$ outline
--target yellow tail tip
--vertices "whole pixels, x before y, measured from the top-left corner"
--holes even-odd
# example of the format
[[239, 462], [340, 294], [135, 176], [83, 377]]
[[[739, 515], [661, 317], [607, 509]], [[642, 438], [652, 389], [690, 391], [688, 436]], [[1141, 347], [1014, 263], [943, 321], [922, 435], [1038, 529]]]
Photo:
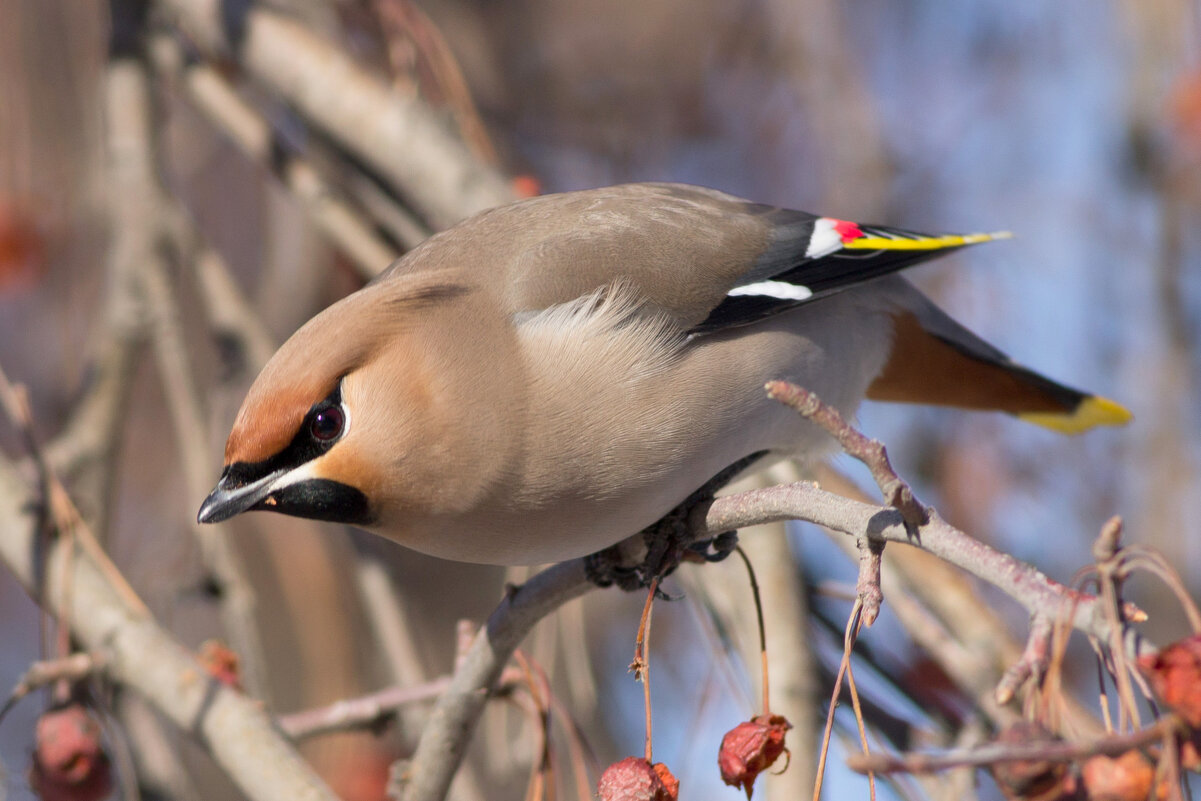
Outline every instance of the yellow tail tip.
[[1061, 414], [1040, 412], [1024, 413], [1018, 415], [1019, 419], [1065, 434], [1078, 434], [1098, 426], [1118, 426], [1127, 424], [1133, 417], [1132, 413], [1122, 405], [1112, 400], [1098, 396], [1086, 396], [1073, 412]]

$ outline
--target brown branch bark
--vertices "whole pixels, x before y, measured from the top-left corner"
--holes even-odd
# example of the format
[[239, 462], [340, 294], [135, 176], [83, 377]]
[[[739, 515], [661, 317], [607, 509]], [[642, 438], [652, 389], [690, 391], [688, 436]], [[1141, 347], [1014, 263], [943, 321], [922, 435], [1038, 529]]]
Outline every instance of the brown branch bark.
[[242, 35], [235, 50], [221, 21], [220, 4], [211, 0], [157, 0], [160, 6], [208, 53], [235, 56], [250, 75], [289, 103], [294, 109], [380, 173], [424, 215], [435, 228], [445, 228], [464, 217], [513, 199], [513, 192], [499, 172], [479, 160], [420, 99], [403, 96], [358, 65], [337, 46], [281, 14], [256, 5], [241, 20]]
[[[272, 172], [300, 203], [313, 223], [345, 254], [353, 261], [361, 275], [368, 280], [376, 276], [400, 254], [376, 232], [372, 224], [356, 211], [310, 161], [299, 154], [292, 153], [279, 141], [266, 117], [239, 95], [231, 83], [214, 68], [203, 64], [186, 63], [179, 45], [173, 38], [163, 36], [154, 40], [152, 49], [156, 70], [181, 89], [197, 110], [236, 144], [246, 156]], [[408, 248], [416, 242], [406, 242]]]
[[[39, 605], [72, 622], [73, 635], [84, 648], [107, 653], [106, 676], [138, 693], [176, 726], [192, 735], [214, 758], [249, 798], [263, 801], [284, 798], [312, 801], [337, 801], [333, 795], [279, 733], [260, 702], [211, 680], [186, 650], [145, 613], [132, 608], [85, 552], [68, 553], [72, 546], [64, 537], [48, 543], [39, 539], [36, 511], [39, 503], [6, 460], [0, 459], [0, 558]], [[65, 582], [71, 583], [69, 608], [62, 606]]]
[[[893, 610], [916, 643], [926, 649], [958, 684], [976, 699], [977, 705], [997, 727], [1011, 723], [1011, 715], [1002, 705], [1011, 700], [1001, 691], [1016, 690], [1017, 671], [1029, 656], [1030, 640], [1045, 635], [1047, 629], [1040, 624], [1041, 616], [1033, 615], [1025, 648], [1010, 632], [1001, 615], [977, 590], [969, 576], [931, 554], [915, 548], [892, 548], [882, 566], [882, 585]], [[819, 485], [842, 496], [867, 503], [873, 500], [848, 478], [825, 464], [816, 470]], [[1072, 731], [1097, 733], [1101, 727], [1094, 715], [1069, 696], [1064, 699], [1064, 712], [1070, 716]], [[831, 533], [831, 538], [853, 559], [856, 547], [845, 538]]]
[[510, 592], [488, 619], [454, 673], [450, 687], [437, 701], [402, 782], [401, 798], [407, 801], [444, 798], [464, 754], [472, 733], [489, 695], [513, 651], [535, 623], [567, 601], [585, 593], [594, 586], [587, 581], [584, 559], [576, 559], [547, 568]]
[[[114, 238], [114, 278], [129, 295], [127, 312], [147, 325], [176, 435], [185, 484], [191, 497], [202, 497], [208, 488], [209, 479], [207, 422], [201, 392], [193, 374], [180, 320], [181, 314], [173, 280], [163, 255], [163, 245], [169, 234], [171, 205], [160, 183], [157, 170], [158, 144], [148, 72], [142, 61], [119, 58], [107, 66], [105, 103], [108, 123], [109, 178], [114, 204], [114, 228], [120, 235]], [[243, 660], [247, 685], [260, 694], [265, 687], [262, 647], [254, 615], [255, 597], [236, 549], [223, 532], [198, 532], [189, 514], [187, 519], [207, 568], [223, 588], [221, 611], [227, 631]]]
[[1027, 742], [1019, 744], [1007, 743], [992, 743], [973, 748], [935, 753], [928, 753], [852, 755], [847, 760], [847, 766], [858, 773], [922, 773], [946, 770], [954, 767], [994, 765], [1003, 762], [1033, 760], [1056, 762], [1075, 762], [1095, 755], [1118, 756], [1130, 750], [1161, 742], [1164, 736], [1182, 727], [1181, 721], [1169, 714], [1146, 727], [1133, 732], [1110, 735], [1081, 743], [1062, 741]]
[[[1105, 639], [1108, 635], [1107, 623], [1095, 597], [1074, 591], [1030, 566], [973, 538], [942, 520], [934, 510], [930, 510], [930, 521], [917, 527], [911, 537], [899, 511], [845, 499], [803, 482], [718, 499], [708, 508], [702, 521], [706, 532], [718, 532], [769, 521], [792, 519], [814, 523], [851, 536], [864, 536], [881, 541], [903, 543], [919, 547], [995, 586], [1030, 612], [1057, 617], [1067, 614], [1074, 629]], [[1125, 646], [1134, 654], [1150, 649], [1150, 645], [1140, 640], [1136, 633], [1127, 629]]]

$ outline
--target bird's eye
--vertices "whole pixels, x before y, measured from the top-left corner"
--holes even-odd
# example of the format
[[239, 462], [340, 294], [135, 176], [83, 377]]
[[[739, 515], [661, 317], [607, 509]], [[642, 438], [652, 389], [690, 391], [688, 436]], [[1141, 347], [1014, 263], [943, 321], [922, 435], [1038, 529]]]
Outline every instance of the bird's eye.
[[334, 440], [343, 432], [346, 417], [340, 407], [332, 406], [316, 413], [311, 420], [309, 428], [311, 434], [317, 441], [328, 442]]

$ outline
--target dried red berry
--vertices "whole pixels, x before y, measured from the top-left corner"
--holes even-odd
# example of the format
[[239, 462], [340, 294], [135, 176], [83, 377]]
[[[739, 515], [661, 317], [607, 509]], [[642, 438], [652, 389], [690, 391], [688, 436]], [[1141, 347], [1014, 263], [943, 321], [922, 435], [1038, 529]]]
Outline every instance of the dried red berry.
[[637, 757], [628, 757], [609, 766], [601, 776], [598, 786], [598, 793], [601, 801], [678, 801], [679, 783], [664, 763], [650, 764], [647, 760]]
[[511, 187], [515, 196], [521, 199], [533, 197], [541, 194], [542, 190], [541, 183], [538, 178], [530, 174], [522, 174], [514, 177], [511, 181]]
[[1088, 801], [1144, 801], [1149, 798], [1155, 775], [1155, 768], [1139, 750], [1131, 750], [1115, 758], [1100, 755], [1089, 758], [1080, 769]]
[[677, 801], [679, 794], [679, 781], [671, 772], [664, 762], [655, 763], [652, 767], [662, 783], [666, 792], [666, 801]]
[[1201, 727], [1201, 635], [1194, 635], [1167, 646], [1156, 654], [1140, 656], [1137, 664], [1148, 678], [1154, 691], [1166, 706], [1175, 712], [1193, 728]]
[[23, 289], [33, 286], [44, 273], [47, 263], [47, 242], [43, 226], [28, 205], [8, 197], [0, 196], [0, 293], [12, 288]]
[[32, 766], [29, 775], [30, 785], [43, 801], [98, 801], [108, 796], [113, 786], [111, 769], [108, 757], [103, 748], [100, 726], [83, 704], [73, 703], [61, 708], [47, 712], [39, 719], [36, 729], [36, 744]]
[[[1076, 789], [1074, 777], [1070, 774], [1066, 764], [1037, 759], [1000, 762], [990, 767], [992, 775], [1004, 797], [1012, 801], [1048, 801], [1072, 797]], [[1024, 745], [1045, 741], [1050, 742], [1059, 740], [1038, 722], [1021, 721], [1002, 730], [995, 741], [1003, 744]]]
[[240, 679], [240, 665], [238, 655], [223, 642], [216, 639], [209, 639], [202, 643], [197, 654], [197, 658], [208, 674], [223, 684], [238, 690], [242, 690]]
[[785, 752], [785, 733], [792, 725], [781, 715], [762, 715], [740, 724], [724, 735], [719, 752], [718, 762], [722, 778], [726, 784], [745, 789], [748, 800], [751, 796], [754, 781], [759, 774], [768, 768]]

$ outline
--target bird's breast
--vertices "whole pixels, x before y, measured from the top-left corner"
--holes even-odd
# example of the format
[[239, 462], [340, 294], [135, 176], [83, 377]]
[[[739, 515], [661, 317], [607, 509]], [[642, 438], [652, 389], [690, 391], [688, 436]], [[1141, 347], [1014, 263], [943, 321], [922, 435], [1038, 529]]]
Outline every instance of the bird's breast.
[[607, 547], [652, 524], [728, 466], [759, 450], [781, 455], [821, 456], [834, 445], [826, 434], [765, 395], [763, 384], [779, 377], [805, 386], [846, 414], [852, 413], [887, 356], [891, 332], [890, 317], [869, 291], [845, 292], [741, 329], [673, 345], [674, 350], [657, 352], [621, 340], [640, 333], [628, 325], [578, 341], [558, 341], [559, 353], [543, 353], [528, 369], [522, 456], [480, 503], [457, 514], [409, 521], [399, 538], [404, 544], [432, 555], [463, 561], [505, 564], [538, 564], [582, 556]]

